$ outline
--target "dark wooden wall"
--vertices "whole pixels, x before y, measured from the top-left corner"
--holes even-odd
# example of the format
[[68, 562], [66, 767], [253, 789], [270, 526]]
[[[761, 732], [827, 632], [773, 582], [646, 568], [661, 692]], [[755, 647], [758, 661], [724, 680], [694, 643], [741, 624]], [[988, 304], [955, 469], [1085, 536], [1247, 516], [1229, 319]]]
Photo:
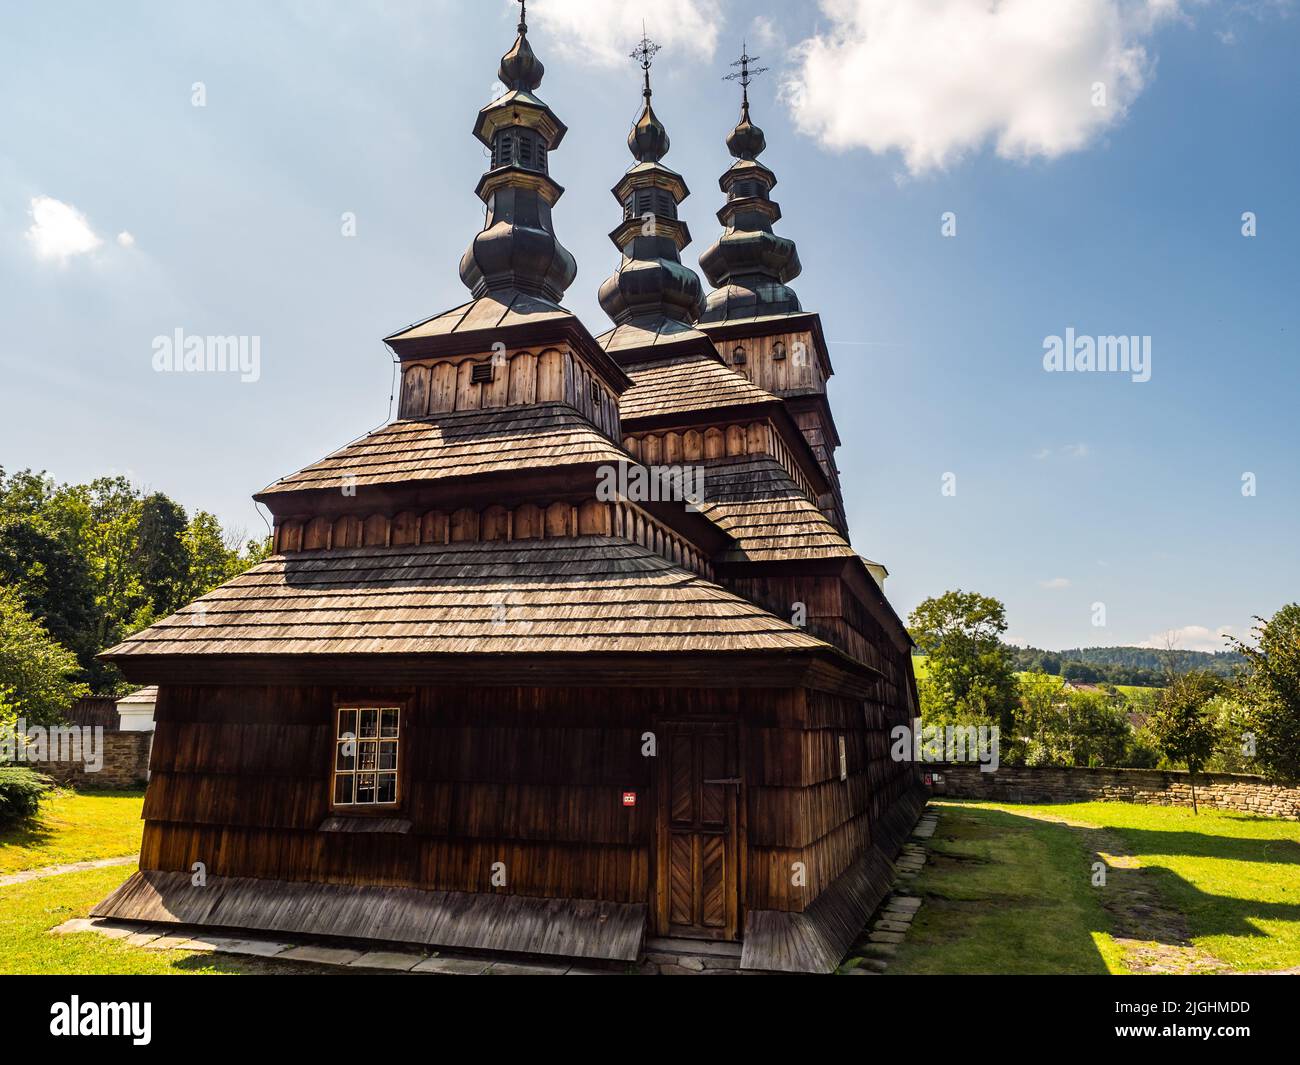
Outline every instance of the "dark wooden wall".
[[[328, 687], [164, 687], [159, 696], [141, 868], [184, 871], [201, 860], [210, 874], [653, 903], [655, 847], [655, 765], [641, 754], [642, 735], [666, 719], [713, 719], [738, 721], [745, 803], [738, 832], [745, 863], [744, 906], [753, 909], [802, 910], [869, 845], [872, 826], [909, 785], [911, 768], [888, 760], [888, 709], [882, 704], [798, 689], [460, 688], [342, 692]], [[329, 816], [331, 724], [335, 697], [409, 702], [402, 742], [404, 804], [396, 816], [411, 821], [409, 834], [321, 831]], [[838, 736], [845, 735], [850, 779], [839, 780]], [[506, 862], [508, 884], [502, 889], [489, 883], [494, 862]], [[804, 862], [806, 884], [792, 883], [794, 862]], [[639, 793], [635, 808], [621, 805], [625, 789]]]
[[[492, 863], [507, 863], [508, 893], [644, 902], [649, 899], [654, 835], [653, 762], [641, 755], [642, 735], [664, 717], [742, 719], [760, 731], [798, 726], [803, 696], [796, 690], [451, 688], [340, 694], [384, 701], [411, 699], [402, 746], [406, 800], [398, 816], [412, 821], [409, 835], [319, 831], [331, 812], [328, 806], [332, 708], [336, 692], [328, 687], [168, 687], [160, 692], [141, 868], [184, 871], [199, 860], [215, 875], [414, 886], [463, 891], [489, 890]], [[622, 806], [623, 790], [638, 791], [636, 807]]]

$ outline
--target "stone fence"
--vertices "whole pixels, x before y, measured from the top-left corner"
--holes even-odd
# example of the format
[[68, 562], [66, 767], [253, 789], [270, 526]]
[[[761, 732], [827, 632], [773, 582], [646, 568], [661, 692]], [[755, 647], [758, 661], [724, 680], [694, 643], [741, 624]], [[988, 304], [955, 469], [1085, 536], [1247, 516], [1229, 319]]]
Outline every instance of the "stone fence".
[[32, 768], [50, 777], [62, 785], [93, 790], [129, 790], [143, 788], [147, 780], [153, 731], [106, 731], [102, 732], [102, 764], [98, 771], [90, 772], [84, 760], [63, 758], [29, 762]]
[[[1187, 772], [1134, 769], [1106, 769], [1003, 766], [993, 773], [982, 773], [977, 764], [933, 764], [922, 767], [928, 778], [940, 777], [929, 786], [932, 795], [1000, 802], [1029, 803], [1119, 801], [1142, 804], [1192, 807], [1191, 786]], [[1300, 821], [1300, 787], [1288, 787], [1267, 783], [1262, 777], [1230, 774], [1196, 774], [1196, 796], [1199, 807], [1225, 809]]]

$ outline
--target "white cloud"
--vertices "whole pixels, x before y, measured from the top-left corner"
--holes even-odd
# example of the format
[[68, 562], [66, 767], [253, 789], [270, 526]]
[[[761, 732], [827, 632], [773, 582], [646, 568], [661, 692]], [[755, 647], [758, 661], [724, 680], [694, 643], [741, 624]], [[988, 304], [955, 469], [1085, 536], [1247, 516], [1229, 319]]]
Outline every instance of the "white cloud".
[[529, 25], [545, 31], [562, 56], [612, 68], [629, 62], [628, 57], [642, 36], [642, 21], [650, 38], [675, 54], [712, 60], [717, 48], [718, 28], [722, 21], [721, 0], [658, 0], [648, 21], [642, 8], [609, 0], [544, 0], [528, 7]]
[[[830, 26], [795, 47], [796, 68], [785, 78], [784, 93], [798, 128], [832, 149], [866, 148], [878, 153], [898, 150], [913, 175], [948, 166], [991, 142], [1000, 156], [1013, 159], [1052, 158], [1083, 148], [1121, 119], [1152, 78], [1154, 63], [1146, 44], [1157, 25], [1180, 16], [1180, 0], [935, 0], [900, 3], [893, 0], [821, 0], [820, 7]], [[1106, 106], [1094, 106], [1094, 84], [1105, 85]]]
[[1085, 443], [1080, 443], [1066, 444], [1063, 449], [1066, 455], [1076, 458], [1086, 458], [1090, 453], [1090, 447]]
[[118, 245], [125, 248], [129, 248], [135, 246], [135, 237], [128, 231], [123, 231], [118, 234], [116, 238]]
[[1071, 582], [1068, 578], [1062, 577], [1056, 577], [1046, 580], [1040, 580], [1038, 583], [1040, 587], [1050, 590], [1057, 590], [1070, 587]]
[[1194, 651], [1223, 651], [1229, 649], [1224, 637], [1237, 634], [1233, 626], [1222, 626], [1213, 630], [1201, 625], [1189, 625], [1162, 633], [1153, 634], [1137, 646], [1163, 650], [1172, 646], [1175, 650]]
[[34, 222], [25, 234], [37, 258], [63, 263], [73, 257], [91, 252], [102, 244], [102, 240], [94, 231], [83, 213], [74, 206], [48, 196], [39, 196], [32, 199], [29, 212]]

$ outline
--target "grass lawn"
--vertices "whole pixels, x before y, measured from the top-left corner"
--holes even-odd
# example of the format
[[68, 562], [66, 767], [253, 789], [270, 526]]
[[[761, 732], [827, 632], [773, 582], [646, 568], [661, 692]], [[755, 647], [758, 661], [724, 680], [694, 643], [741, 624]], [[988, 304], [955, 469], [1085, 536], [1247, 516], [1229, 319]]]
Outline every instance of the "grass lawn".
[[[915, 888], [926, 900], [889, 970], [898, 973], [1097, 973], [1126, 971], [1124, 950], [1115, 938], [1114, 893], [1138, 882], [1183, 923], [1190, 947], [1236, 970], [1251, 971], [1300, 967], [1300, 824], [1242, 814], [1110, 803], [1058, 804], [1038, 807], [943, 801], [930, 859]], [[1131, 869], [1110, 869], [1107, 888], [1092, 887], [1091, 874], [1097, 851], [1110, 855], [1118, 849]], [[1147, 939], [1157, 943], [1169, 938], [1158, 926]], [[1035, 819], [1044, 816], [1066, 820], [1068, 825]]]
[[144, 792], [78, 792], [60, 790], [50, 794], [42, 801], [37, 819], [29, 825], [0, 830], [0, 876], [46, 866], [129, 855], [140, 849], [143, 823], [140, 817]]

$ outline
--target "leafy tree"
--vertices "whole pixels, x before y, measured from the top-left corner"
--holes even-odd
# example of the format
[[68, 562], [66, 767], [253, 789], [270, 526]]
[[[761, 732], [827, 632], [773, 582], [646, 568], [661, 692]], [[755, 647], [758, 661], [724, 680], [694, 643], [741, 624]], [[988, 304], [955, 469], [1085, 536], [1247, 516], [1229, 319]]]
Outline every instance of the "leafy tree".
[[1220, 726], [1211, 702], [1223, 692], [1225, 683], [1222, 677], [1207, 671], [1192, 671], [1174, 677], [1168, 687], [1162, 691], [1147, 724], [1162, 751], [1173, 761], [1185, 763], [1190, 776], [1194, 814], [1197, 811], [1195, 776], [1212, 756], [1220, 740]]
[[1001, 642], [1007, 628], [1004, 605], [995, 598], [956, 590], [923, 601], [909, 615], [909, 629], [920, 650], [929, 656], [927, 665], [931, 706], [936, 716], [962, 720], [981, 719], [997, 722], [1004, 736], [1013, 736], [1017, 689], [1009, 649]]
[[83, 667], [87, 667], [97, 649], [90, 638], [95, 622], [95, 600], [89, 569], [83, 556], [73, 551], [36, 516], [0, 513], [0, 583], [18, 589], [27, 610], [42, 621], [53, 638], [76, 653]]
[[1300, 782], [1300, 602], [1281, 607], [1269, 621], [1257, 617], [1260, 624], [1253, 629], [1257, 642], [1251, 645], [1243, 641], [1233, 641], [1247, 662], [1243, 693], [1249, 708], [1249, 723], [1255, 739], [1257, 765], [1266, 775], [1287, 783]]
[[76, 656], [55, 641], [41, 624], [27, 612], [17, 589], [0, 585], [0, 685], [6, 714], [23, 717], [31, 724], [44, 724], [60, 720], [65, 709], [90, 689], [75, 677], [80, 672]]
[[185, 511], [163, 493], [154, 493], [142, 500], [136, 529], [135, 562], [144, 599], [154, 615], [162, 617], [171, 614], [182, 604], [189, 580], [189, 558], [184, 538], [187, 522]]

